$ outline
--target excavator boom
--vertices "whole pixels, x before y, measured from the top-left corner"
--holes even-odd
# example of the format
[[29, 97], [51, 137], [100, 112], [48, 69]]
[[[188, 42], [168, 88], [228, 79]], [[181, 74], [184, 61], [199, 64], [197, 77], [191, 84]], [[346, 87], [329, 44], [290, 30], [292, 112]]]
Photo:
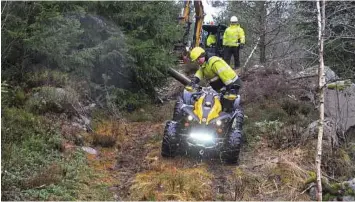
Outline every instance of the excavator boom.
[[[193, 36], [193, 41], [192, 46], [197, 47], [200, 43], [200, 39], [202, 28], [204, 17], [204, 13], [202, 1], [194, 0], [193, 3], [195, 10], [195, 24]], [[191, 8], [191, 2], [193, 1], [187, 0], [185, 1], [184, 2], [184, 8], [182, 16], [180, 18], [180, 22], [186, 25], [185, 33], [184, 34], [183, 39], [183, 43], [186, 44], [187, 39], [189, 35], [191, 22], [189, 20]]]
[[195, 20], [196, 18], [195, 24], [194, 35], [193, 42], [195, 47], [198, 47], [200, 44], [200, 38], [202, 30], [202, 27], [204, 19], [204, 13], [202, 1], [194, 1], [195, 13]]

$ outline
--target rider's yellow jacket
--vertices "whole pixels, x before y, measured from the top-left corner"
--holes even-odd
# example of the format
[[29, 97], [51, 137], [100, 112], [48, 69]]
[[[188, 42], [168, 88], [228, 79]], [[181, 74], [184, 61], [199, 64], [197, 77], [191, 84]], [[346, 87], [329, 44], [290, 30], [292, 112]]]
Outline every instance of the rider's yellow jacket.
[[234, 82], [238, 79], [238, 76], [234, 70], [221, 58], [216, 56], [213, 56], [208, 59], [208, 61], [203, 64], [195, 74], [195, 76], [201, 80], [204, 79], [209, 80], [210, 84], [219, 80], [221, 80], [222, 81], [224, 85], [228, 85]]
[[233, 24], [225, 30], [223, 38], [223, 44], [224, 46], [235, 47], [239, 46], [238, 41], [242, 44], [246, 43], [245, 42], [245, 34], [243, 28], [241, 28], [239, 24]]

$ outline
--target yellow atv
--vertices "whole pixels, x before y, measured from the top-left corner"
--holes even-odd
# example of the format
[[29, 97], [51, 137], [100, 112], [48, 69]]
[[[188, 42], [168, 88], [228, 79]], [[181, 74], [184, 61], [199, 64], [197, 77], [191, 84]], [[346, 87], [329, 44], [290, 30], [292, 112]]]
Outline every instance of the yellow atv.
[[[201, 156], [207, 151], [218, 154], [221, 160], [226, 163], [238, 163], [242, 135], [243, 113], [239, 105], [240, 101], [240, 96], [226, 95], [222, 93], [218, 93], [210, 87], [199, 87], [198, 90], [193, 91], [185, 89], [182, 95], [177, 100], [174, 110], [173, 120], [167, 121], [164, 132], [161, 153], [163, 157], [173, 157], [181, 153], [187, 153], [192, 150], [197, 150]], [[229, 101], [232, 105], [233, 110], [227, 113], [222, 107], [222, 102]]]

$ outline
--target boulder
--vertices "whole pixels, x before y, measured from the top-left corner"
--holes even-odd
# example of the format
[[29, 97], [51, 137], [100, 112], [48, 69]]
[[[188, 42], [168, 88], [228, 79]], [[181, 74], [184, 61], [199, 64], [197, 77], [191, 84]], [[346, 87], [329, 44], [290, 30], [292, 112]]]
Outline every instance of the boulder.
[[[330, 184], [328, 180], [322, 181], [323, 195], [323, 200], [348, 201], [354, 201], [355, 199], [355, 178], [351, 179], [351, 180], [338, 183], [334, 183]], [[309, 184], [310, 188], [309, 193], [311, 200], [315, 200], [317, 199], [316, 194], [317, 194], [316, 187], [316, 183], [312, 182], [313, 183]]]
[[347, 181], [342, 182], [341, 185], [343, 191], [342, 194], [343, 192], [342, 200], [345, 201], [355, 201], [355, 178], [352, 179]]
[[90, 129], [91, 119], [87, 116], [83, 115], [79, 115], [79, 117], [75, 116], [72, 119], [72, 126], [74, 126], [86, 131], [89, 131]]
[[82, 147], [82, 150], [88, 153], [93, 155], [97, 155], [98, 153], [98, 151], [90, 147]]
[[[318, 77], [318, 66], [315, 66], [308, 68], [295, 74], [295, 75], [290, 78], [292, 79], [298, 79], [307, 78]], [[325, 78], [326, 82], [333, 81], [339, 79], [339, 78], [333, 70], [331, 70], [331, 68], [327, 66], [325, 66], [324, 70], [325, 74]]]
[[49, 111], [57, 113], [63, 113], [65, 112], [75, 114], [76, 113], [75, 108], [79, 103], [79, 96], [75, 90], [69, 87], [65, 88], [59, 88], [47, 86], [44, 86], [39, 88], [35, 89], [35, 93], [33, 95], [27, 102], [27, 106], [32, 110], [43, 113], [49, 112]]
[[[353, 126], [355, 126], [355, 84], [350, 81], [340, 81], [333, 83], [329, 83], [334, 81], [339, 79], [339, 78], [334, 71], [332, 71], [329, 67], [325, 66], [325, 79], [327, 83], [327, 88], [325, 88], [325, 96], [324, 94], [325, 102], [325, 117], [330, 118], [327, 120], [332, 120], [332, 125], [335, 125], [335, 133], [340, 134], [343, 138], [348, 130]], [[296, 82], [295, 85], [300, 88], [298, 94], [299, 99], [312, 102], [314, 103], [317, 108], [318, 104], [318, 97], [317, 93], [318, 83], [318, 67], [311, 67], [295, 74], [291, 76], [290, 80]], [[314, 128], [314, 124], [317, 125], [315, 122], [313, 125], [311, 123], [311, 128]]]
[[[332, 146], [332, 147], [340, 145], [339, 144], [339, 140], [336, 131], [335, 121], [331, 118], [325, 118], [324, 122], [323, 135], [323, 142], [324, 140], [327, 144], [327, 146]], [[307, 128], [303, 134], [302, 139], [304, 141], [306, 141], [310, 139], [316, 139], [318, 135], [318, 120], [313, 122], [307, 127]]]
[[351, 180], [347, 181], [347, 183], [348, 187], [354, 191], [355, 193], [355, 178], [354, 178]]
[[352, 84], [342, 90], [332, 89], [326, 89], [325, 94], [325, 116], [333, 118], [335, 122], [338, 134], [344, 134], [353, 126], [355, 126], [355, 84]]

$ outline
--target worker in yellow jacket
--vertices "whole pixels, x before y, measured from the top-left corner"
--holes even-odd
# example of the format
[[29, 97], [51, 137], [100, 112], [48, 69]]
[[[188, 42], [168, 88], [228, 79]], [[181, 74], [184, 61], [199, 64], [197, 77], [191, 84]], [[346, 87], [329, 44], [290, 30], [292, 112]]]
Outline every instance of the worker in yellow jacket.
[[224, 54], [224, 59], [229, 65], [230, 63], [231, 57], [233, 54], [234, 60], [234, 69], [238, 69], [240, 66], [239, 53], [240, 49], [242, 49], [245, 43], [245, 36], [243, 28], [241, 28], [239, 22], [238, 24], [238, 19], [236, 16], [232, 16], [230, 20], [230, 26], [225, 30], [223, 38]]
[[225, 89], [225, 94], [233, 95], [237, 95], [241, 86], [241, 81], [237, 74], [222, 58], [215, 56], [210, 57], [206, 54], [205, 50], [200, 47], [196, 47], [191, 50], [190, 57], [192, 62], [197, 62], [200, 67], [192, 79], [190, 86], [195, 87], [202, 79], [206, 79], [209, 83], [211, 87], [215, 90], [220, 92], [222, 88]]
[[212, 47], [210, 46], [216, 45], [216, 36], [214, 34], [210, 33], [207, 38], [207, 45], [206, 43], [207, 47]]

